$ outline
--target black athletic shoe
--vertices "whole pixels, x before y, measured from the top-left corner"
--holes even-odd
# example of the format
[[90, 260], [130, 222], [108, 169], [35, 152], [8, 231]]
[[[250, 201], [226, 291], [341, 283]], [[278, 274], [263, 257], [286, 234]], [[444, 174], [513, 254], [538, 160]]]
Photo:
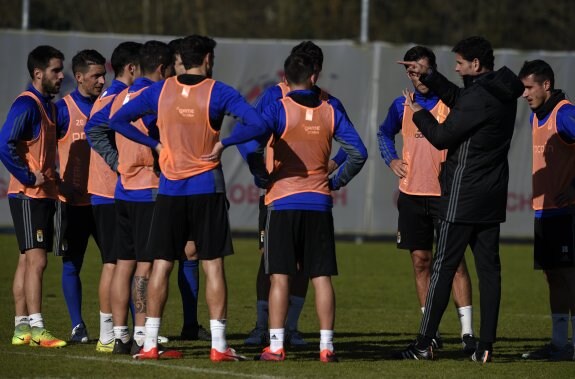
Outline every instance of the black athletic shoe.
[[184, 328], [181, 330], [180, 339], [183, 340], [192, 340], [207, 341], [211, 341], [211, 336], [210, 332], [200, 325], [196, 327], [188, 328]]
[[463, 351], [466, 355], [471, 356], [476, 350], [477, 346], [477, 342], [475, 337], [471, 334], [464, 334], [462, 338], [462, 349]]
[[431, 345], [434, 351], [435, 350], [439, 350], [443, 348], [443, 341], [441, 337], [437, 336], [431, 340]]
[[126, 355], [131, 353], [131, 345], [132, 347], [131, 341], [126, 342], [128, 343], [123, 343], [121, 339], [115, 339], [114, 346], [112, 353], [115, 354], [124, 354]]
[[481, 350], [483, 351], [476, 350], [471, 356], [471, 360], [476, 362], [480, 362], [483, 364], [487, 363], [492, 361], [492, 352], [488, 350]]
[[393, 359], [404, 360], [433, 360], [433, 350], [430, 345], [427, 349], [421, 350], [417, 348], [413, 342], [404, 350], [393, 354]]

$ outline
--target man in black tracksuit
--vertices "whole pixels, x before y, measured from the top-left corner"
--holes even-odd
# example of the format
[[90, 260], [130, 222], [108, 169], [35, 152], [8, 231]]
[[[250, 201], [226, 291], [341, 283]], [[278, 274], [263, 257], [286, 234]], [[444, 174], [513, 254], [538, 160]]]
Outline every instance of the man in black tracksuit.
[[491, 360], [492, 346], [495, 341], [501, 292], [499, 248], [500, 223], [505, 221], [509, 171], [507, 157], [513, 133], [516, 114], [517, 98], [523, 93], [523, 85], [516, 75], [506, 67], [493, 71], [494, 56], [490, 43], [482, 37], [470, 37], [459, 42], [452, 50], [456, 55], [456, 70], [463, 80], [465, 88], [460, 88], [435, 71], [416, 62], [399, 62], [410, 66], [408, 70], [421, 75], [420, 80], [439, 97], [452, 110], [446, 120], [440, 124], [431, 114], [416, 103], [412, 103], [410, 94], [405, 91], [406, 103], [414, 111], [413, 120], [424, 136], [438, 149], [448, 149], [448, 154], [440, 174], [441, 195], [440, 202], [440, 225], [432, 277], [419, 334], [415, 343], [395, 356], [401, 359], [432, 359], [431, 343], [449, 300], [453, 277], [468, 244], [473, 251], [479, 281], [481, 318], [480, 339], [472, 359], [485, 363]]

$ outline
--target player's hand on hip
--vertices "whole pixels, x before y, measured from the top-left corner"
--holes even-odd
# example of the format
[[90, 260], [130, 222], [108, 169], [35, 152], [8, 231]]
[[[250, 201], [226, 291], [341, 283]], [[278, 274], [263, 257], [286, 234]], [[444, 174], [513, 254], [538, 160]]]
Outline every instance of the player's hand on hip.
[[389, 166], [395, 175], [399, 178], [404, 178], [407, 174], [408, 165], [406, 161], [401, 159], [395, 159], [391, 161]]
[[37, 171], [33, 171], [34, 176], [35, 174], [36, 180], [34, 186], [36, 187], [41, 185], [45, 183], [46, 179], [44, 174], [39, 170], [35, 170]]
[[200, 156], [201, 160], [208, 161], [216, 162], [220, 160], [222, 152], [223, 152], [224, 148], [223, 144], [219, 141], [214, 145], [214, 147], [211, 153]]

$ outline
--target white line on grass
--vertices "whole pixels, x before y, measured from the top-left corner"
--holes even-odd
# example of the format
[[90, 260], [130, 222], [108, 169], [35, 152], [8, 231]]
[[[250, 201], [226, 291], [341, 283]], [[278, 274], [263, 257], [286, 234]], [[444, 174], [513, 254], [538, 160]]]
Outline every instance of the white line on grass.
[[[199, 368], [187, 366], [178, 366], [150, 361], [124, 360], [119, 360], [96, 357], [84, 356], [66, 355], [66, 359], [74, 359], [92, 361], [110, 363], [115, 363], [127, 365], [144, 365], [189, 372], [202, 373], [216, 375], [223, 375], [239, 377], [269, 379], [281, 378], [282, 377], [277, 377], [265, 375], [257, 375], [240, 373], [232, 371], [218, 370], [203, 368]], [[0, 353], [6, 353], [12, 355], [29, 355], [28, 353], [0, 350]], [[61, 355], [57, 354], [35, 353], [36, 356], [49, 357], [62, 357]]]

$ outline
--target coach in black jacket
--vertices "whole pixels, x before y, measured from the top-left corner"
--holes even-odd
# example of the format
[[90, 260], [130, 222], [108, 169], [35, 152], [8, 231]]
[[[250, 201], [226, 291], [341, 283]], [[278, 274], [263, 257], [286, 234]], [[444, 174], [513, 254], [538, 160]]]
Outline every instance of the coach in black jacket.
[[432, 359], [431, 343], [449, 300], [453, 277], [468, 244], [472, 249], [475, 259], [479, 281], [481, 318], [480, 339], [472, 359], [484, 362], [491, 361], [492, 346], [495, 342], [501, 290], [499, 247], [500, 223], [505, 221], [509, 171], [507, 157], [513, 133], [516, 114], [517, 98], [523, 93], [523, 84], [513, 72], [505, 67], [493, 72], [494, 58], [490, 43], [482, 37], [470, 37], [459, 42], [452, 50], [456, 55], [456, 70], [462, 77], [465, 88], [459, 88], [439, 73], [415, 62], [399, 62], [408, 65], [408, 70], [421, 75], [421, 81], [442, 99], [452, 111], [441, 125], [431, 114], [416, 103], [412, 103], [410, 94], [405, 92], [407, 105], [414, 110], [413, 121], [425, 137], [438, 149], [449, 149], [440, 174], [441, 191], [439, 232], [432, 277], [419, 334], [415, 344], [396, 355], [399, 359]]

